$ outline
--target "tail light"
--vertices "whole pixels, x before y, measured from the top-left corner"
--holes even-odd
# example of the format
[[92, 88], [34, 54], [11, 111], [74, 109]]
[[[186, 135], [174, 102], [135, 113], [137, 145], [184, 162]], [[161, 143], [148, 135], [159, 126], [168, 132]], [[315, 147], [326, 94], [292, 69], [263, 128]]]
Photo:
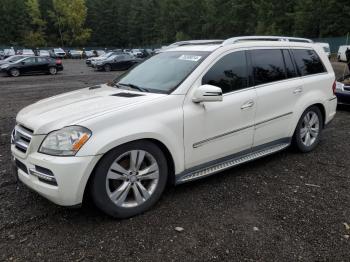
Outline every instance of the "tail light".
[[332, 89], [334, 96], [336, 92], [335, 93], [336, 89], [336, 81], [334, 81], [332, 88]]
[[62, 60], [58, 59], [56, 59], [56, 64], [58, 65], [62, 64]]

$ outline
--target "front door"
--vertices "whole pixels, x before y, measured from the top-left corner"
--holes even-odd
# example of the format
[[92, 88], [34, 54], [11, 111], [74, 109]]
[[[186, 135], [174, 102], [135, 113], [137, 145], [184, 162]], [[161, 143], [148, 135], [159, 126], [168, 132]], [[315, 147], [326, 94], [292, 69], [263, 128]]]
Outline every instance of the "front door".
[[256, 94], [254, 88], [249, 87], [246, 51], [242, 50], [222, 55], [199, 80], [195, 85], [197, 87], [204, 84], [210, 84], [221, 88], [223, 92], [223, 102], [208, 102], [199, 104], [192, 102], [191, 91], [187, 96], [184, 103], [184, 136], [185, 158], [185, 168], [187, 169], [240, 152], [251, 149], [253, 141], [254, 129], [254, 122], [256, 99]]

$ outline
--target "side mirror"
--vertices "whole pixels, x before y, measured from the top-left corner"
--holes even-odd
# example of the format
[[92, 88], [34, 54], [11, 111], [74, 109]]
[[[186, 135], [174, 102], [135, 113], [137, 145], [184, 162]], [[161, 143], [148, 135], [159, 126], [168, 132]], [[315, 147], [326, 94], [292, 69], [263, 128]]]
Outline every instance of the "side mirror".
[[25, 63], [26, 62], [22, 61], [21, 64], [24, 65]]
[[192, 100], [195, 103], [206, 102], [218, 102], [223, 101], [222, 89], [218, 87], [210, 85], [202, 85], [196, 90], [192, 99]]

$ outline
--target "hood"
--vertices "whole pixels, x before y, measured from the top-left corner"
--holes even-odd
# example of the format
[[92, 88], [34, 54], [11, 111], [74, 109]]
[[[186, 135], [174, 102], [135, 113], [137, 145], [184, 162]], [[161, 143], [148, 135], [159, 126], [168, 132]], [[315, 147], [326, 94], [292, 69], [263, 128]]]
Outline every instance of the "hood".
[[163, 98], [167, 95], [160, 94], [136, 92], [115, 88], [104, 84], [87, 88], [72, 92], [63, 94], [39, 101], [21, 110], [18, 114], [16, 120], [18, 123], [34, 131], [34, 134], [46, 134], [52, 131], [71, 125], [78, 125], [87, 120], [109, 113], [115, 112], [120, 110], [124, 110], [129, 107], [146, 103], [155, 99]]

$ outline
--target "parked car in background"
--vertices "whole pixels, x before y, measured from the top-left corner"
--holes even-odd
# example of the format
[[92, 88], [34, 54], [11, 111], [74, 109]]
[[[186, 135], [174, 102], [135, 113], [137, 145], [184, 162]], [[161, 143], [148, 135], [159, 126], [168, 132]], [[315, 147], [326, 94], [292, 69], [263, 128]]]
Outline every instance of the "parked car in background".
[[69, 50], [67, 53], [67, 58], [76, 59], [81, 59], [82, 57], [83, 51], [77, 50]]
[[66, 57], [66, 52], [61, 48], [55, 48], [50, 51], [50, 56], [53, 58], [58, 58], [62, 59]]
[[103, 50], [93, 50], [93, 53], [95, 57], [97, 57], [105, 55], [106, 53], [108, 53]]
[[325, 43], [319, 42], [318, 43], [314, 43], [322, 47], [329, 59], [331, 56], [330, 46], [329, 43]]
[[343, 45], [339, 47], [337, 55], [337, 60], [341, 62], [345, 62], [347, 61], [346, 57], [346, 53], [345, 53], [347, 49], [350, 49], [350, 45]]
[[13, 47], [6, 49], [4, 49], [4, 58], [5, 58], [16, 55], [16, 53]]
[[118, 53], [112, 52], [107, 52], [109, 53], [105, 53], [100, 56], [96, 57], [93, 57], [86, 59], [86, 63], [88, 66], [92, 66], [92, 64], [96, 61], [102, 60], [106, 59], [111, 56], [116, 54]]
[[350, 74], [348, 75], [347, 75], [338, 79], [335, 92], [338, 99], [338, 104], [341, 104], [350, 105]]
[[5, 55], [4, 50], [0, 49], [0, 60], [4, 59], [5, 57]]
[[301, 42], [293, 37], [239, 37], [228, 39], [218, 44], [186, 45], [168, 49], [154, 56], [107, 84], [92, 87], [42, 100], [23, 109], [18, 113], [12, 137], [11, 150], [17, 177], [27, 186], [57, 204], [65, 206], [76, 206], [82, 204], [83, 198], [89, 194], [99, 209], [114, 217], [125, 218], [147, 211], [158, 201], [169, 183], [179, 184], [203, 178], [244, 163], [281, 151], [292, 145], [302, 153], [312, 152], [319, 144], [323, 129], [336, 115], [337, 98], [334, 94], [335, 75], [329, 60], [322, 49], [311, 41]]
[[35, 56], [35, 54], [32, 49], [19, 49], [21, 50], [17, 50], [16, 54], [19, 55], [34, 56]]
[[140, 62], [140, 60], [128, 54], [117, 54], [109, 57], [103, 60], [98, 60], [92, 65], [95, 69], [100, 71], [102, 70], [108, 72], [112, 70], [127, 70], [139, 62]]
[[3, 60], [0, 61], [0, 65], [4, 64], [13, 63], [17, 61], [26, 57], [28, 56], [20, 55], [15, 55], [13, 56], [8, 57]]
[[27, 74], [48, 73], [54, 76], [59, 71], [63, 70], [62, 60], [58, 59], [53, 59], [49, 57], [40, 57], [32, 56], [30, 57], [26, 57], [13, 62], [2, 64], [0, 67], [0, 72], [14, 77], [17, 77], [23, 74]]
[[39, 56], [44, 57], [50, 57], [50, 52], [47, 50], [39, 50]]
[[131, 53], [133, 56], [138, 57], [142, 56], [143, 53], [142, 52], [140, 49], [133, 49], [132, 48]]
[[89, 58], [94, 57], [94, 55], [93, 51], [88, 51], [90, 50], [86, 51], [84, 50], [82, 54], [82, 57], [86, 59]]

